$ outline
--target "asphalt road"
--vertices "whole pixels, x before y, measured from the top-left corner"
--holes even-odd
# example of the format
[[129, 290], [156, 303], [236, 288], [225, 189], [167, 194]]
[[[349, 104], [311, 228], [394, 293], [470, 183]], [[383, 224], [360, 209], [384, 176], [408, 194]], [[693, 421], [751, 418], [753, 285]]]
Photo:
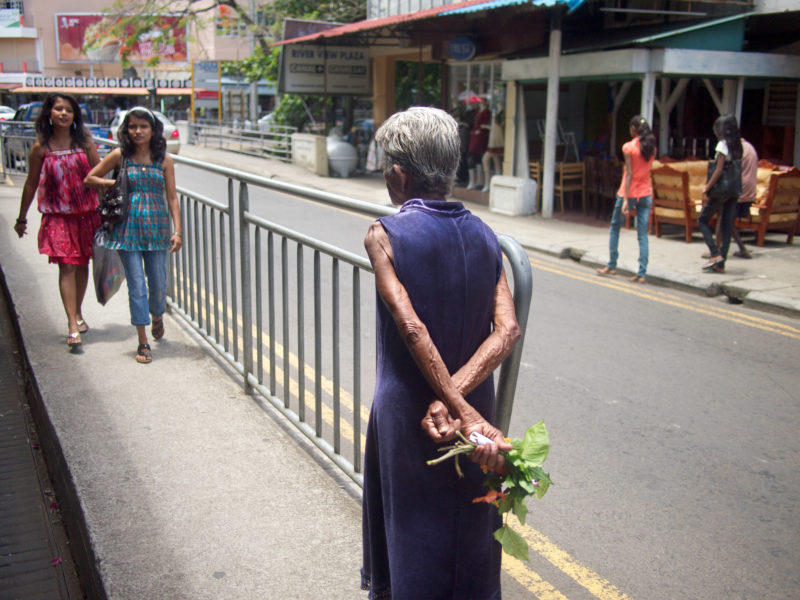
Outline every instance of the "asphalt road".
[[[504, 561], [504, 597], [577, 600], [757, 598], [761, 600], [800, 598], [800, 435], [800, 377], [797, 371], [800, 325], [797, 321], [756, 312], [718, 300], [603, 278], [572, 262], [532, 254], [534, 291], [510, 435], [519, 437], [527, 426], [544, 418], [551, 436], [551, 453], [547, 465], [555, 484], [544, 499], [531, 502], [527, 527], [520, 528], [532, 549], [530, 564]], [[362, 241], [371, 218], [260, 190], [251, 190], [251, 212], [364, 256]], [[178, 183], [216, 198], [224, 197], [226, 184], [179, 165]], [[362, 344], [374, 343], [368, 332]]]

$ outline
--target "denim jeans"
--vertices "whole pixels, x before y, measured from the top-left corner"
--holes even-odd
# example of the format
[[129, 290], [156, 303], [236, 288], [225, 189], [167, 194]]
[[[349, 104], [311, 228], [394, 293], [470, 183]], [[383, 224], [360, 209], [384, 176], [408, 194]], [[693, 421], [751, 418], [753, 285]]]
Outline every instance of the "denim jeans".
[[167, 251], [127, 251], [119, 250], [119, 255], [123, 264], [128, 288], [131, 324], [135, 326], [146, 326], [150, 324], [149, 313], [158, 318], [165, 313], [166, 307], [166, 263]]
[[[638, 198], [628, 198], [628, 206], [630, 210], [635, 209], [637, 214], [636, 219], [637, 234], [639, 249], [638, 269], [637, 277], [645, 277], [649, 256], [648, 235], [649, 217], [652, 205], [652, 196], [646, 196]], [[622, 211], [623, 197], [617, 196], [611, 219], [609, 238], [609, 269], [616, 269], [618, 258], [618, 248], [620, 229], [624, 219]]]
[[[698, 218], [698, 227], [702, 234], [712, 256], [721, 256], [723, 260], [723, 266], [728, 253], [732, 232], [737, 210], [737, 197], [723, 198], [710, 198], [703, 207]], [[721, 248], [718, 248], [709, 222], [717, 212], [720, 212], [719, 218], [721, 222]]]

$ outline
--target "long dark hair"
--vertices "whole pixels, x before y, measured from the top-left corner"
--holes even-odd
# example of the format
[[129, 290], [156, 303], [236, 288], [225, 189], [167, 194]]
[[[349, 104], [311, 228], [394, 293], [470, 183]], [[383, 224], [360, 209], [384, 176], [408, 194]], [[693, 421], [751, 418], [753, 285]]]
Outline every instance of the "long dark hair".
[[69, 94], [56, 92], [48, 95], [43, 102], [40, 113], [35, 122], [35, 129], [39, 142], [43, 145], [47, 146], [52, 138], [54, 133], [51, 117], [51, 112], [57, 99], [62, 99], [66, 101], [71, 105], [73, 112], [73, 123], [70, 129], [71, 147], [77, 147], [86, 149], [90, 141], [90, 135], [83, 122], [83, 117], [78, 103], [75, 97]]
[[155, 115], [151, 110], [145, 107], [134, 107], [128, 111], [118, 129], [117, 137], [120, 142], [121, 153], [124, 157], [129, 158], [133, 156], [135, 150], [133, 142], [128, 132], [128, 128], [129, 120], [131, 116], [146, 120], [150, 123], [152, 134], [149, 145], [152, 161], [155, 163], [161, 163], [164, 159], [166, 155], [166, 141], [163, 136], [163, 124]]
[[629, 127], [634, 128], [639, 139], [640, 143], [640, 148], [642, 156], [645, 160], [649, 160], [655, 153], [656, 139], [646, 119], [640, 115], [636, 115], [629, 121]]
[[741, 159], [743, 155], [743, 147], [741, 141], [741, 135], [736, 118], [731, 114], [725, 114], [718, 117], [714, 123], [713, 130], [718, 139], [726, 142], [729, 151], [733, 159]]

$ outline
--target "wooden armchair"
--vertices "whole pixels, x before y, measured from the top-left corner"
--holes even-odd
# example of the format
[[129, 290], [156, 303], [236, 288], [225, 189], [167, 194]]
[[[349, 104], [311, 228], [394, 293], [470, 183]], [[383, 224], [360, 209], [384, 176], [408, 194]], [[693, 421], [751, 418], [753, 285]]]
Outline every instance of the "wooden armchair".
[[560, 203], [561, 212], [564, 213], [564, 197], [568, 193], [580, 192], [581, 196], [582, 210], [586, 213], [585, 169], [583, 162], [573, 163], [562, 162], [557, 164], [555, 171], [554, 196], [554, 200]]
[[787, 243], [791, 245], [800, 215], [800, 170], [792, 169], [782, 173], [775, 172], [770, 176], [768, 192], [763, 202], [754, 203], [751, 207], [749, 218], [736, 220], [736, 226], [741, 230], [751, 230], [756, 232], [756, 242], [759, 247], [764, 245], [765, 234], [769, 231], [785, 232], [787, 236]]
[[689, 187], [689, 173], [665, 165], [651, 170], [651, 178], [653, 193], [653, 206], [651, 215], [657, 237], [661, 237], [661, 226], [665, 223], [682, 226], [685, 230], [685, 239], [687, 243], [691, 242], [693, 229], [697, 229], [697, 221], [701, 208], [690, 198]]

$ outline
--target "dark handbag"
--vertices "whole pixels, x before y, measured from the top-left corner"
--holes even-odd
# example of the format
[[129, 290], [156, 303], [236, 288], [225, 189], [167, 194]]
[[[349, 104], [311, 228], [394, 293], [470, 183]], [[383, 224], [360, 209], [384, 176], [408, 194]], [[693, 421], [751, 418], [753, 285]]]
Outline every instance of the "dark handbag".
[[106, 189], [100, 200], [98, 211], [104, 224], [115, 225], [121, 223], [126, 219], [129, 205], [127, 173], [127, 159], [123, 158], [121, 167], [115, 174], [115, 181], [113, 185]]
[[93, 247], [93, 277], [97, 301], [104, 306], [109, 300], [120, 288], [125, 276], [123, 265], [117, 251], [106, 248], [107, 232], [101, 228], [95, 233]]
[[[712, 188], [707, 191], [706, 195], [710, 198], [729, 198], [734, 197], [738, 198], [741, 194], [741, 186], [742, 182], [741, 173], [741, 160], [737, 159], [726, 159], [724, 163], [722, 174]], [[711, 178], [716, 169], [716, 160], [708, 162], [708, 167], [707, 182]]]

